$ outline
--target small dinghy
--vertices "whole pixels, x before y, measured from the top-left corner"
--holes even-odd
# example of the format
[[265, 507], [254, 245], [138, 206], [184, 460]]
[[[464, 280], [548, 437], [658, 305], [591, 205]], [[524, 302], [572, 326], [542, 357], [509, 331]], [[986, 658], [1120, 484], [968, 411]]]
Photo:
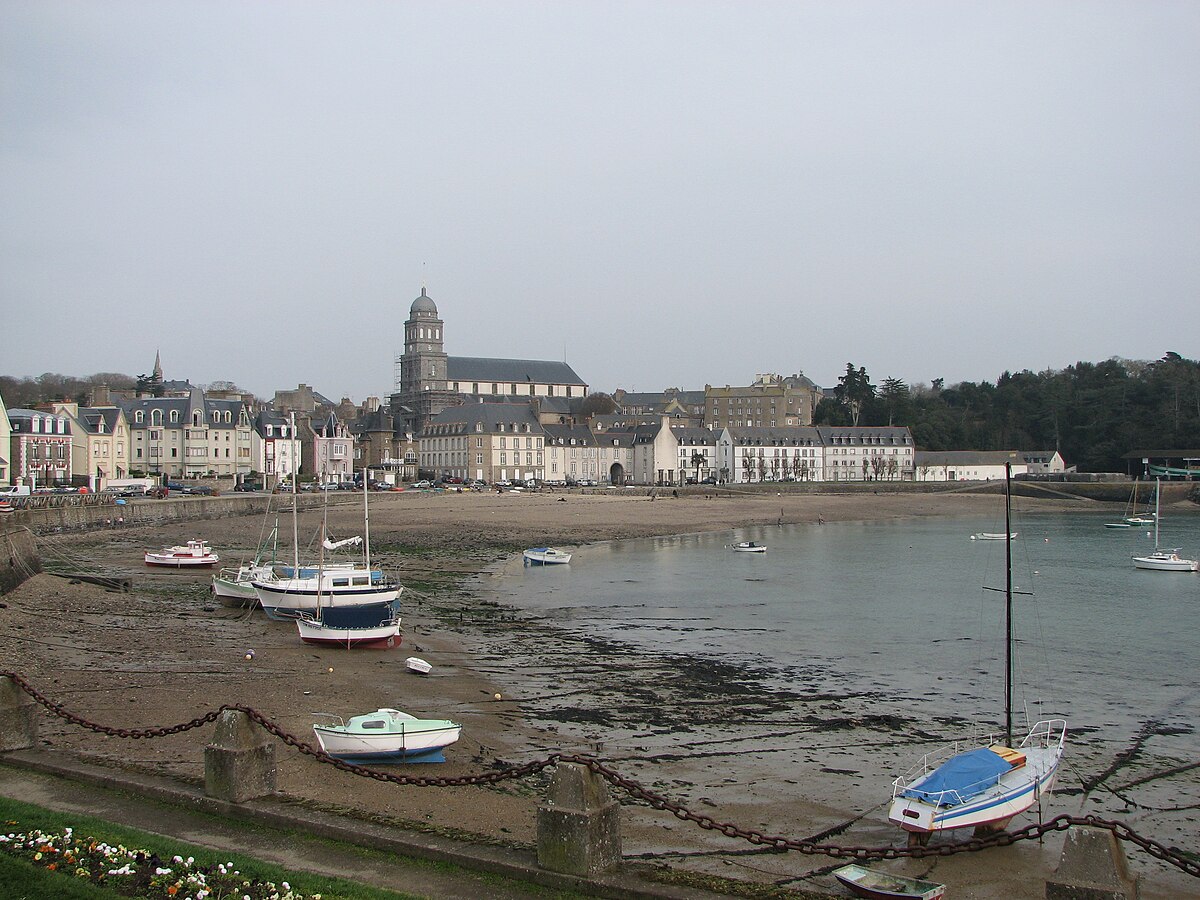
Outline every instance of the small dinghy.
[[570, 563], [571, 554], [554, 548], [541, 547], [524, 550], [523, 556], [525, 565], [549, 565]]
[[739, 552], [763, 553], [767, 549], [765, 545], [759, 544], [753, 541], [744, 541], [732, 545], [732, 549]]
[[972, 535], [971, 540], [1003, 541], [1017, 538], [1018, 532], [1004, 533], [993, 533], [981, 532]]
[[856, 896], [881, 900], [892, 898], [902, 898], [902, 900], [938, 900], [944, 896], [945, 888], [943, 884], [920, 879], [888, 874], [871, 870], [855, 863], [835, 870], [832, 874]]
[[189, 540], [185, 546], [168, 547], [158, 551], [146, 551], [144, 558], [146, 565], [175, 568], [210, 568], [219, 561], [219, 555], [209, 548], [205, 540]]
[[449, 720], [421, 719], [392, 708], [382, 708], [372, 713], [352, 717], [345, 724], [339, 716], [317, 713], [326, 723], [317, 722], [313, 727], [322, 751], [333, 757], [353, 762], [445, 762], [443, 749], [459, 739], [462, 726]]
[[405, 664], [409, 671], [420, 674], [428, 674], [432, 668], [431, 664], [423, 659], [416, 657], [410, 657], [406, 659]]

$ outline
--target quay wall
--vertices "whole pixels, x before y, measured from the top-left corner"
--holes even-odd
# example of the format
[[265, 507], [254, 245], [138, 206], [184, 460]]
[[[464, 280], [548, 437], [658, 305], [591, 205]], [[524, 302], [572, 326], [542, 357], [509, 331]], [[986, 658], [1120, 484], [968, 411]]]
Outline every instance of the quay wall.
[[0, 528], [0, 595], [7, 593], [41, 570], [41, 563], [37, 553], [33, 534], [26, 528], [9, 525], [7, 521]]

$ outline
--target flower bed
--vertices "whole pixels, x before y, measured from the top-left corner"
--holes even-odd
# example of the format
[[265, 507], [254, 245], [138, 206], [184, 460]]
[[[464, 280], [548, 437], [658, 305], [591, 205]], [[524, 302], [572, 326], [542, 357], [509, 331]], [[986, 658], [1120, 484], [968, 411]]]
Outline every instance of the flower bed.
[[260, 879], [244, 877], [230, 862], [196, 866], [194, 859], [175, 856], [167, 862], [151, 851], [133, 849], [89, 837], [79, 837], [67, 826], [60, 833], [48, 833], [40, 830], [0, 833], [0, 851], [46, 869], [89, 881], [124, 896], [178, 900], [320, 900], [321, 894], [304, 895], [293, 892], [286, 881], [279, 885]]

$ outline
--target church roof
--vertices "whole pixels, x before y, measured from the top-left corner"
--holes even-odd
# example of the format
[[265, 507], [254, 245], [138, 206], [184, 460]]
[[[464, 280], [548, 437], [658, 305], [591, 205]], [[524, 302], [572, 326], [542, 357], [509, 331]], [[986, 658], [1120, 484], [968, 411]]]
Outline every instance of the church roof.
[[528, 383], [586, 385], [567, 363], [554, 361], [505, 359], [449, 356], [447, 364], [447, 381], [468, 381], [528, 384]]

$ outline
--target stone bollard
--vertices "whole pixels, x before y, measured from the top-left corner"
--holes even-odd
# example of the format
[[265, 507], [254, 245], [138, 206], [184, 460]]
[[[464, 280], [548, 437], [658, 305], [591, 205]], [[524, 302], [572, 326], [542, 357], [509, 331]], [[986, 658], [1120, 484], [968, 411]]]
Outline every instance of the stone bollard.
[[606, 870], [620, 862], [619, 804], [610, 798], [607, 783], [586, 766], [575, 763], [564, 763], [557, 766], [550, 783], [546, 805], [539, 807], [537, 814], [537, 849], [539, 866], [550, 871], [581, 876], [586, 876]]
[[4, 675], [0, 680], [0, 751], [4, 752], [29, 748], [35, 746], [37, 735], [36, 703], [10, 678]]
[[274, 793], [276, 789], [276, 772], [273, 743], [265, 732], [240, 710], [224, 710], [217, 721], [214, 742], [205, 748], [205, 793], [210, 797], [237, 803]]
[[1138, 893], [1137, 877], [1129, 872], [1126, 856], [1116, 836], [1108, 829], [1084, 827], [1072, 827], [1067, 833], [1056, 875], [1046, 881], [1045, 896], [1048, 900], [1136, 900]]

